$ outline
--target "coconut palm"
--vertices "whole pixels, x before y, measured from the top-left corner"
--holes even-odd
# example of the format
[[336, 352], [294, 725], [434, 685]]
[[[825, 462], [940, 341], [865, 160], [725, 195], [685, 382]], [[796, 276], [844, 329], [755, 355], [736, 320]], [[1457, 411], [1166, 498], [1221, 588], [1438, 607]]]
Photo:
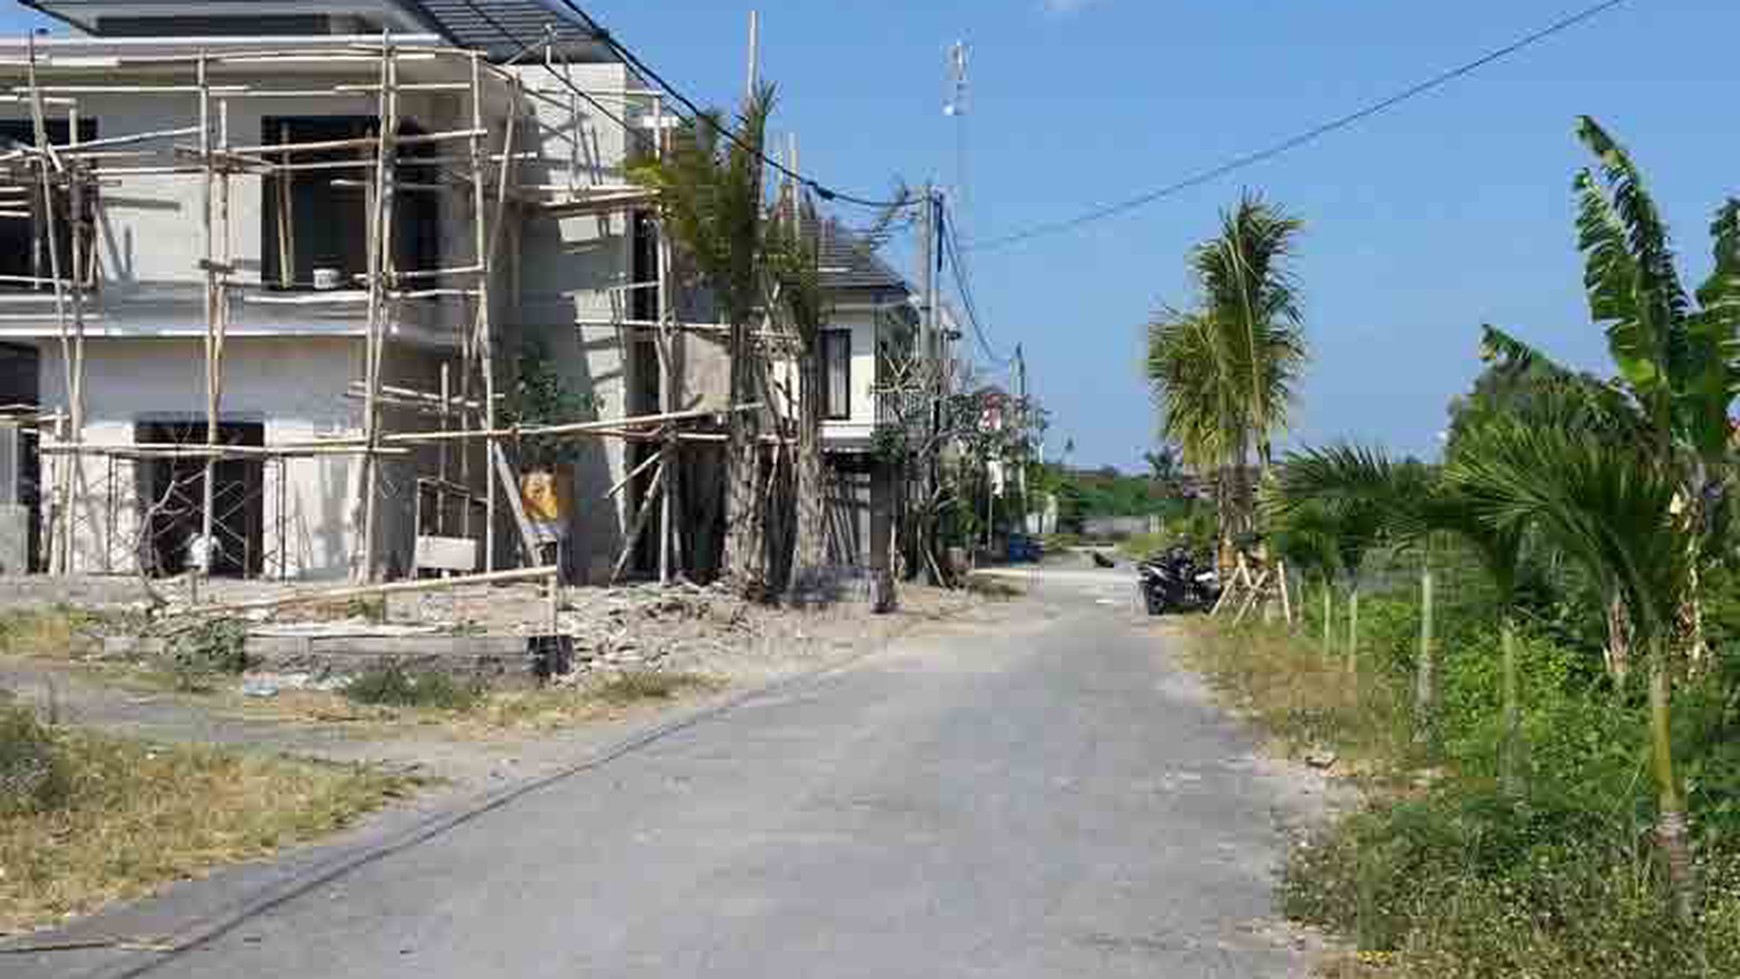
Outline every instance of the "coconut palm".
[[1146, 371], [1160, 412], [1162, 435], [1180, 448], [1184, 461], [1201, 471], [1221, 473], [1221, 537], [1223, 552], [1234, 537], [1253, 530], [1253, 496], [1247, 477], [1253, 451], [1260, 472], [1267, 471], [1274, 437], [1286, 429], [1307, 355], [1298, 288], [1288, 264], [1302, 223], [1248, 192], [1235, 208], [1223, 213], [1221, 234], [1194, 249], [1189, 263], [1200, 298], [1200, 307], [1187, 312], [1166, 308], [1149, 323]]
[[1651, 754], [1658, 796], [1657, 832], [1682, 912], [1689, 910], [1693, 886], [1683, 795], [1674, 770], [1671, 739], [1671, 667], [1668, 650], [1676, 631], [1678, 612], [1691, 587], [1692, 558], [1673, 505], [1680, 492], [1680, 474], [1654, 457], [1648, 447], [1615, 445], [1587, 433], [1509, 423], [1484, 426], [1446, 471], [1446, 480], [1462, 494], [1481, 521], [1496, 532], [1520, 536], [1532, 529], [1581, 563], [1593, 576], [1610, 583], [1623, 596], [1635, 638], [1650, 656]]
[[771, 234], [774, 245], [769, 251], [776, 306], [781, 324], [794, 338], [797, 355], [797, 403], [795, 467], [796, 511], [792, 586], [803, 587], [826, 562], [825, 472], [822, 448], [822, 374], [820, 348], [821, 332], [828, 314], [820, 277], [818, 224], [804, 202], [793, 200], [783, 210], [780, 223]]
[[[765, 84], [748, 99], [729, 138], [725, 121], [717, 111], [700, 114], [679, 128], [665, 157], [633, 168], [634, 178], [658, 189], [658, 207], [666, 228], [702, 276], [728, 326], [729, 388], [732, 407], [764, 403], [762, 377], [752, 333], [764, 295], [764, 268], [768, 242], [763, 183], [763, 154], [767, 123], [775, 101], [773, 85]], [[759, 451], [762, 411], [730, 411], [728, 417], [724, 574], [747, 593], [758, 595], [765, 589], [764, 513], [761, 508]]]

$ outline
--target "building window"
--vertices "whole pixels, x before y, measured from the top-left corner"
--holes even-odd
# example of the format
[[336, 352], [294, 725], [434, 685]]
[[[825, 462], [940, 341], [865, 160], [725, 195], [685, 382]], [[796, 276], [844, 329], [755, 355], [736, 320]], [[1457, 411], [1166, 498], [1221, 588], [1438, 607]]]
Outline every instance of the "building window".
[[820, 344], [822, 383], [822, 412], [824, 418], [836, 420], [850, 419], [851, 415], [851, 332], [847, 330], [826, 330], [820, 334]]
[[[93, 234], [97, 189], [95, 181], [86, 181], [82, 195], [82, 213], [76, 217], [71, 213], [71, 194], [64, 185], [52, 191], [54, 206], [54, 256], [49, 252], [50, 222], [34, 167], [16, 166], [10, 178], [0, 179], [0, 288], [52, 291], [54, 260], [58, 260], [61, 278], [72, 281], [72, 243], [76, 228], [82, 242], [85, 266], [80, 281], [90, 285], [94, 279], [95, 255]], [[29, 119], [0, 119], [0, 153], [17, 147], [36, 145], [34, 123]], [[66, 120], [44, 120], [50, 144], [66, 145], [70, 131]], [[81, 119], [79, 125], [80, 142], [97, 138], [96, 119]]]
[[[300, 169], [275, 172], [263, 180], [262, 237], [262, 277], [266, 285], [280, 289], [359, 288], [368, 270], [368, 222], [373, 170], [362, 164], [375, 156], [373, 147], [362, 146], [266, 155], [278, 162], [294, 162]], [[395, 270], [401, 272], [434, 270], [440, 263], [440, 167], [417, 160], [435, 155], [435, 143], [399, 145], [391, 238]], [[266, 117], [262, 122], [262, 144], [287, 144], [349, 140], [376, 135], [379, 123], [372, 117], [345, 116], [341, 117]], [[420, 134], [420, 130], [408, 124], [400, 128], [400, 135]]]

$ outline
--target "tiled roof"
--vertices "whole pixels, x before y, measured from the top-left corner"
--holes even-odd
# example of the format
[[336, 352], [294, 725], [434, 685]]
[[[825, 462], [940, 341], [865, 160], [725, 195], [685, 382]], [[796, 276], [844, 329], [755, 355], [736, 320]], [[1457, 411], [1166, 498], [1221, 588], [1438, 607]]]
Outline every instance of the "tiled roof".
[[[572, 59], [591, 61], [616, 61], [614, 53], [598, 40], [602, 32], [590, 17], [560, 0], [397, 0], [398, 6], [456, 46], [485, 52], [491, 59], [502, 60], [518, 55], [528, 43], [542, 42], [546, 27], [553, 28], [565, 54]], [[123, 6], [112, 0], [21, 0], [26, 4], [84, 29], [89, 29], [88, 12], [94, 8]], [[153, 16], [173, 16], [172, 9], [183, 0], [136, 0], [126, 5], [130, 17], [149, 9]], [[280, 0], [199, 0], [200, 14], [206, 14], [214, 3], [226, 6], [269, 5], [288, 11], [289, 5]]]
[[818, 261], [822, 286], [829, 291], [860, 290], [882, 292], [911, 292], [910, 288], [902, 277], [881, 260], [868, 240], [862, 236], [842, 226], [833, 218], [822, 219], [807, 214], [805, 223], [807, 232], [815, 235], [818, 241]]

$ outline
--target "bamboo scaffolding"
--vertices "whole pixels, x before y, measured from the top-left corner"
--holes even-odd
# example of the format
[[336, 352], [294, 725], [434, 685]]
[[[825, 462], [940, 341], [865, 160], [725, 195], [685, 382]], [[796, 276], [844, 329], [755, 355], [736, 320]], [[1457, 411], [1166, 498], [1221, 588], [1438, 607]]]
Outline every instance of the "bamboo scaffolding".
[[[560, 97], [527, 85], [504, 65], [490, 64], [474, 51], [404, 43], [384, 32], [378, 42], [311, 47], [104, 58], [104, 71], [148, 67], [187, 74], [147, 84], [43, 82], [33, 41], [23, 62], [28, 82], [0, 100], [31, 103], [36, 145], [0, 153], [0, 218], [26, 219], [39, 216], [21, 205], [40, 195], [46, 227], [48, 275], [0, 276], [0, 281], [52, 288], [68, 398], [67, 411], [52, 417], [62, 434], [41, 441], [57, 467], [56, 567], [72, 571], [79, 459], [204, 459], [202, 538], [215, 538], [215, 466], [220, 459], [360, 458], [363, 545], [358, 578], [378, 575], [382, 457], [409, 455], [425, 444], [438, 450], [437, 509], [445, 522], [446, 494], [472, 485], [470, 444], [483, 443], [486, 574], [495, 571], [500, 492], [506, 491], [531, 562], [538, 560], [502, 439], [594, 438], [657, 443], [657, 450], [603, 495], [609, 500], [652, 470], [650, 485], [636, 507], [614, 579], [657, 512], [659, 578], [669, 582], [676, 547], [674, 506], [678, 446], [716, 436], [683, 430], [683, 424], [759, 406], [678, 412], [677, 337], [684, 333], [726, 334], [725, 325], [677, 323], [670, 298], [670, 244], [660, 228], [658, 279], [618, 290], [657, 289], [658, 311], [654, 320], [575, 321], [578, 327], [652, 331], [660, 376], [658, 414], [526, 428], [499, 425], [491, 279], [515, 204], [541, 215], [627, 213], [657, 200], [647, 189], [624, 183], [594, 155], [565, 56], [562, 67], [571, 84]], [[205, 281], [205, 444], [86, 445], [83, 439], [85, 321], [85, 308], [98, 266], [82, 221], [91, 188], [157, 175], [198, 177], [201, 186], [202, 276]], [[362, 378], [349, 386], [364, 402], [361, 436], [255, 446], [221, 445], [226, 346], [234, 301], [318, 305], [366, 304]], [[274, 176], [279, 219], [268, 231], [281, 255], [276, 288], [308, 286], [295, 281], [296, 229], [290, 174], [322, 171], [356, 174], [331, 183], [366, 188], [369, 272], [354, 277], [359, 288], [301, 295], [258, 295], [268, 285], [234, 277], [229, 185], [234, 174]], [[401, 302], [450, 299], [473, 304], [456, 385], [444, 361], [440, 394], [384, 384], [385, 351]], [[472, 264], [422, 269], [398, 268], [393, 215], [397, 194], [465, 190], [471, 189], [474, 257]], [[293, 141], [285, 125], [256, 146], [231, 144], [228, 113], [232, 99], [329, 98], [352, 104], [373, 96], [379, 130], [349, 139]], [[77, 96], [123, 94], [197, 100], [198, 124], [79, 141]], [[244, 66], [337, 61], [376, 65], [379, 82], [339, 82], [323, 87], [268, 87], [231, 80]], [[469, 93], [470, 126], [423, 134], [399, 133], [400, 98], [409, 93]], [[398, 151], [402, 146], [463, 144], [464, 152], [415, 158], [419, 167], [452, 167], [431, 183], [400, 180]], [[595, 91], [626, 103], [650, 99], [657, 150], [663, 153], [663, 100], [655, 91], [621, 88]], [[381, 413], [388, 407], [438, 416], [437, 432], [388, 431]], [[400, 77], [403, 63], [443, 63], [470, 75], [463, 80]], [[565, 184], [521, 183], [516, 165], [525, 162], [567, 168]], [[567, 147], [566, 160], [515, 144], [522, 124]], [[49, 141], [43, 107], [68, 105], [70, 134], [64, 145]], [[534, 101], [559, 106], [566, 99], [567, 125], [547, 126], [523, 108]], [[71, 275], [60, 267], [59, 223], [70, 206], [73, 230]], [[403, 288], [403, 283], [476, 276], [475, 285]], [[494, 124], [485, 117], [504, 86], [509, 107]], [[358, 151], [356, 160], [310, 160], [310, 153]], [[449, 447], [458, 445], [459, 483], [451, 482]], [[96, 66], [66, 60], [49, 66], [67, 72]], [[90, 165], [101, 159], [123, 163], [102, 168], [100, 181]], [[496, 126], [505, 128], [499, 145], [490, 145]], [[9, 172], [20, 186], [3, 186]], [[197, 147], [177, 143], [195, 135]]]

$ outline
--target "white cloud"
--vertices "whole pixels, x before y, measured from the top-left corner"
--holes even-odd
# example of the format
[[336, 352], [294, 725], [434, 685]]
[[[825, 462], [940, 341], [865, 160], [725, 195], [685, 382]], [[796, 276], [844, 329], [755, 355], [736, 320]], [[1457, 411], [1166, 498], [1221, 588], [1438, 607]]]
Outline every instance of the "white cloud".
[[1042, 8], [1047, 15], [1054, 16], [1070, 16], [1081, 12], [1087, 8], [1103, 1], [1101, 0], [1042, 0]]

